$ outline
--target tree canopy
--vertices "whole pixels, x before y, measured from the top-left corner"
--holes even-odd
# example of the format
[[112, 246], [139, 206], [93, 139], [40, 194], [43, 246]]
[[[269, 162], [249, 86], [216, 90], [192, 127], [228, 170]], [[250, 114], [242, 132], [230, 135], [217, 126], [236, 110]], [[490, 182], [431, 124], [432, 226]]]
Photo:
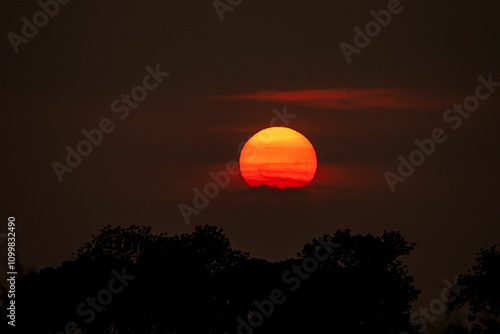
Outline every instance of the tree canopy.
[[[397, 232], [384, 232], [381, 236], [353, 234], [350, 230], [341, 230], [314, 239], [304, 245], [295, 258], [274, 262], [253, 258], [247, 253], [233, 249], [228, 238], [221, 229], [208, 225], [196, 227], [192, 233], [170, 236], [166, 234], [152, 234], [150, 228], [145, 226], [115, 227], [107, 226], [75, 252], [70, 260], [55, 268], [46, 268], [26, 276], [18, 282], [18, 330], [48, 333], [72, 332], [91, 333], [174, 333], [180, 334], [215, 333], [260, 333], [333, 331], [341, 333], [386, 333], [415, 332], [408, 322], [411, 304], [420, 294], [401, 259], [416, 247]], [[498, 304], [492, 302], [488, 310], [498, 315]], [[488, 256], [485, 252], [483, 266], [489, 267]]]
[[500, 253], [497, 248], [497, 244], [489, 248], [482, 248], [477, 255], [475, 264], [467, 273], [458, 277], [458, 284], [468, 287], [459, 296], [450, 303], [450, 310], [464, 310], [468, 313], [467, 324], [452, 324], [448, 330], [449, 334], [495, 334], [500, 333]]

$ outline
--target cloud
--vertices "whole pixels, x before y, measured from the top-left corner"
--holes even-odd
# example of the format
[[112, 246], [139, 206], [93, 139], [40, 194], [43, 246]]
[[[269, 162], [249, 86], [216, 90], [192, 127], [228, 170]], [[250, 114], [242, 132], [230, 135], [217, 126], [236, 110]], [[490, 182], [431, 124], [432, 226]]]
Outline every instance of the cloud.
[[330, 89], [318, 89], [287, 91], [259, 91], [252, 93], [246, 93], [228, 96], [219, 96], [215, 99], [222, 100], [235, 100], [250, 101], [271, 102], [292, 104], [323, 109], [347, 109], [351, 110], [358, 109], [397, 108], [423, 108], [442, 107], [447, 105], [448, 101], [441, 96], [437, 97], [425, 92], [400, 88], [332, 88]]

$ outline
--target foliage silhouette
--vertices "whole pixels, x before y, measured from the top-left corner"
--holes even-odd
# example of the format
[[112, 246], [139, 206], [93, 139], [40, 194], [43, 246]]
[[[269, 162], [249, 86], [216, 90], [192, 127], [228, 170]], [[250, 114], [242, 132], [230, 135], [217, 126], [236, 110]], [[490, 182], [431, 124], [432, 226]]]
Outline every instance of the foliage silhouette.
[[[61, 333], [69, 321], [74, 321], [84, 333], [169, 333], [183, 334], [212, 333], [268, 333], [329, 331], [343, 333], [386, 333], [415, 332], [408, 322], [411, 303], [416, 299], [419, 293], [400, 258], [410, 253], [416, 245], [408, 242], [397, 232], [384, 232], [382, 236], [352, 234], [350, 230], [338, 231], [331, 235], [326, 234], [306, 244], [296, 258], [275, 262], [252, 258], [246, 253], [232, 249], [230, 242], [221, 229], [209, 225], [196, 227], [193, 233], [170, 236], [164, 234], [152, 235], [150, 227], [132, 226], [127, 228], [106, 226], [95, 236], [74, 253], [71, 260], [56, 268], [47, 268], [28, 275], [19, 281], [16, 303], [18, 307], [17, 329], [23, 332]], [[124, 271], [135, 278], [119, 293], [114, 294], [111, 302], [90, 321], [88, 316], [83, 316], [77, 310], [78, 306], [97, 295], [100, 290], [107, 288], [113, 276], [112, 271]], [[314, 257], [315, 251], [327, 254], [321, 242], [340, 244], [295, 288], [284, 278], [292, 266], [301, 266], [305, 258]], [[281, 290], [285, 299], [281, 305], [274, 305], [272, 314], [265, 317], [261, 326], [242, 331], [240, 320], [248, 321], [247, 317], [257, 311], [255, 304], [270, 299], [271, 292], [277, 289]], [[4, 306], [1, 310], [4, 319], [6, 311]]]
[[500, 334], [500, 253], [497, 249], [497, 244], [488, 249], [482, 248], [477, 255], [476, 263], [468, 273], [464, 275], [460, 275], [458, 279], [458, 284], [466, 286], [468, 288], [457, 297], [454, 301], [450, 303], [450, 309], [453, 310], [465, 309], [468, 313], [468, 319], [469, 323], [465, 325], [459, 324], [451, 324], [447, 332], [448, 334]]

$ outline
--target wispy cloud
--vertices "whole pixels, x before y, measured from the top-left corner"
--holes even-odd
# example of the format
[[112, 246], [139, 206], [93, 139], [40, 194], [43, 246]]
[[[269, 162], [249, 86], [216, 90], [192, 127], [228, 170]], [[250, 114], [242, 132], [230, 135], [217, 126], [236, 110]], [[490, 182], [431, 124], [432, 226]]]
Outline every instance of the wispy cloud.
[[399, 88], [334, 88], [330, 89], [318, 89], [287, 91], [259, 91], [251, 93], [246, 93], [227, 96], [219, 96], [215, 99], [224, 100], [241, 100], [283, 103], [292, 104], [323, 109], [365, 109], [388, 108], [426, 108], [446, 106], [449, 101], [444, 97], [414, 90]]

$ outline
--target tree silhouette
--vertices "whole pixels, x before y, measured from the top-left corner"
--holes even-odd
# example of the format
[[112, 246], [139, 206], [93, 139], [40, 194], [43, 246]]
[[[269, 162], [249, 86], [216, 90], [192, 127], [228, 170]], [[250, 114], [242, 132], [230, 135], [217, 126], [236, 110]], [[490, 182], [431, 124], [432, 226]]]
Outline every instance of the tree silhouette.
[[[414, 331], [408, 323], [410, 305], [416, 298], [419, 292], [413, 285], [413, 278], [409, 276], [405, 266], [398, 260], [399, 256], [408, 255], [415, 245], [407, 242], [396, 232], [385, 232], [382, 237], [356, 235], [352, 235], [349, 230], [337, 231], [334, 235], [325, 235], [320, 239], [333, 241], [341, 246], [334, 250], [329, 259], [320, 263], [318, 268], [291, 297], [284, 308], [281, 318], [276, 317], [275, 333], [279, 328], [294, 332], [334, 331], [341, 333], [398, 333], [404, 329], [410, 333]], [[300, 254], [300, 258], [313, 257], [314, 251], [321, 247], [317, 239], [310, 243], [306, 244]]]
[[73, 254], [73, 259], [78, 260], [87, 259], [91, 261], [95, 261], [104, 259], [108, 259], [114, 261], [126, 261], [136, 263], [139, 256], [163, 235], [156, 236], [151, 234], [151, 227], [133, 225], [128, 228], [123, 228], [119, 226], [113, 228], [110, 224], [101, 229], [100, 234], [96, 236], [93, 235], [91, 241], [85, 244]]
[[[178, 334], [217, 333], [265, 333], [331, 331], [342, 333], [398, 333], [403, 330], [413, 333], [408, 321], [410, 306], [419, 293], [400, 258], [410, 253], [416, 244], [409, 243], [397, 232], [386, 232], [380, 237], [369, 235], [353, 235], [350, 230], [338, 231], [332, 235], [325, 235], [306, 244], [296, 258], [278, 262], [252, 258], [246, 253], [232, 249], [229, 241], [221, 229], [207, 225], [196, 227], [192, 233], [172, 236], [165, 234], [153, 235], [149, 227], [133, 226], [127, 228], [106, 226], [95, 236], [74, 253], [72, 259], [55, 268], [47, 268], [28, 275], [19, 281], [16, 302], [19, 306], [17, 328], [23, 332], [64, 333], [65, 327], [78, 326], [82, 333], [174, 333]], [[118, 293], [108, 293], [113, 299], [92, 309], [89, 302], [101, 300], [119, 273], [130, 278]], [[321, 257], [314, 266], [313, 260], [319, 253]], [[274, 303], [276, 297], [280, 291], [280, 303]], [[82, 316], [82, 302], [87, 312]], [[7, 310], [3, 306], [1, 312], [4, 317]]]
[[462, 325], [452, 324], [448, 330], [448, 333], [459, 334], [465, 333], [480, 334], [496, 334], [500, 333], [500, 253], [495, 245], [488, 249], [482, 248], [478, 254], [476, 259], [476, 263], [468, 273], [458, 277], [457, 284], [467, 287], [463, 290], [459, 296], [450, 303], [450, 310], [466, 309], [468, 312], [468, 317], [469, 323], [467, 327]]

